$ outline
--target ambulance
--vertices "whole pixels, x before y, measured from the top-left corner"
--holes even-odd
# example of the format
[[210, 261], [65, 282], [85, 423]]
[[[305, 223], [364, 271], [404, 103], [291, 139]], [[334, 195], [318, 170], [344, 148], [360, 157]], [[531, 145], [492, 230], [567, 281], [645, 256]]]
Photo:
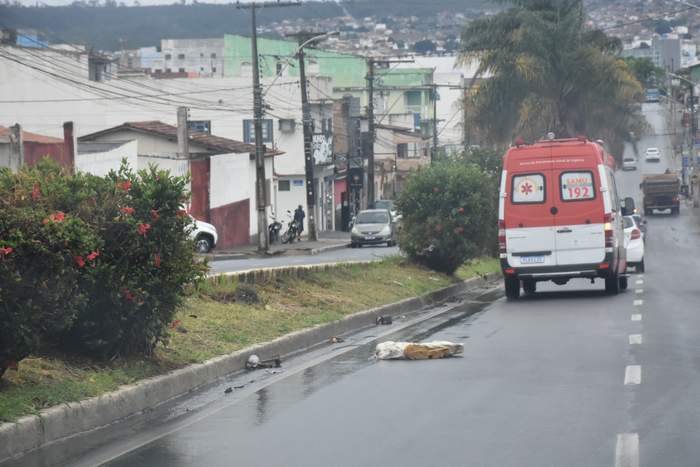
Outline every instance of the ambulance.
[[626, 261], [621, 203], [618, 196], [614, 173], [615, 160], [606, 150], [602, 141], [591, 141], [585, 138], [556, 139], [550, 134], [548, 139], [526, 145], [521, 139], [505, 153], [500, 187], [498, 233], [500, 259], [507, 299], [518, 299], [522, 287], [526, 294], [535, 293], [538, 282], [550, 281], [562, 286], [574, 278], [603, 279], [607, 293], [616, 294], [627, 288]]

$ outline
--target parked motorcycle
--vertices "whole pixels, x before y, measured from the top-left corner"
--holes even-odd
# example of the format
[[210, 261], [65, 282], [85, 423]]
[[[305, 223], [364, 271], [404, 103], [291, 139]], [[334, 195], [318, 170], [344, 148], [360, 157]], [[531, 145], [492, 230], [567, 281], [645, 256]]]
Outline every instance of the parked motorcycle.
[[290, 216], [290, 221], [289, 219], [287, 229], [282, 235], [282, 243], [286, 244], [289, 243], [293, 243], [295, 239], [297, 239], [299, 235], [299, 231], [297, 222], [295, 221], [292, 213], [288, 210], [287, 212]]
[[274, 217], [272, 223], [270, 223], [268, 227], [269, 239], [269, 243], [272, 244], [278, 243], [280, 240], [280, 233], [283, 227], [282, 223], [278, 222]]

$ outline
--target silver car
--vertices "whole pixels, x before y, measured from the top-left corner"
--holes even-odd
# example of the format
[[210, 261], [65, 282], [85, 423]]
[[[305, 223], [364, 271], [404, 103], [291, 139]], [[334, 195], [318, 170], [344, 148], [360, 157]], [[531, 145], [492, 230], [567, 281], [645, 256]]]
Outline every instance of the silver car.
[[388, 247], [396, 245], [396, 235], [395, 226], [392, 221], [392, 217], [389, 211], [385, 209], [372, 209], [359, 212], [354, 220], [351, 232], [351, 246], [355, 248], [371, 244], [373, 245], [386, 243]]

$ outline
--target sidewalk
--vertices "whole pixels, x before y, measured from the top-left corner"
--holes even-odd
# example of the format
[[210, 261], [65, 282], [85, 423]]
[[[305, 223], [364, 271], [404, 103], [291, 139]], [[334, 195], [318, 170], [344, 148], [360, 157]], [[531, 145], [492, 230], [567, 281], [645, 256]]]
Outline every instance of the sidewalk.
[[247, 259], [253, 257], [267, 257], [284, 255], [287, 256], [293, 256], [314, 255], [319, 253], [347, 248], [350, 244], [350, 236], [348, 232], [330, 231], [319, 232], [317, 241], [311, 242], [303, 236], [302, 241], [289, 244], [276, 243], [270, 246], [268, 255], [258, 253], [257, 249], [257, 245], [251, 244], [228, 249], [215, 249], [210, 253], [204, 256], [211, 261], [217, 261], [237, 259]]

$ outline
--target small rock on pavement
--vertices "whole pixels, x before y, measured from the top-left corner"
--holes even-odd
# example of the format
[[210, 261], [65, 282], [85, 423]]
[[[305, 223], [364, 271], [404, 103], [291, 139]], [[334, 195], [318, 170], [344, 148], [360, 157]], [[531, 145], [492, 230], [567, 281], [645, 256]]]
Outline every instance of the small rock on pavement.
[[224, 392], [226, 393], [224, 394], [228, 394], [232, 392], [233, 392], [233, 388], [232, 387], [228, 387]]
[[379, 325], [388, 325], [392, 324], [393, 321], [391, 316], [378, 316], [376, 319], [376, 324]]

